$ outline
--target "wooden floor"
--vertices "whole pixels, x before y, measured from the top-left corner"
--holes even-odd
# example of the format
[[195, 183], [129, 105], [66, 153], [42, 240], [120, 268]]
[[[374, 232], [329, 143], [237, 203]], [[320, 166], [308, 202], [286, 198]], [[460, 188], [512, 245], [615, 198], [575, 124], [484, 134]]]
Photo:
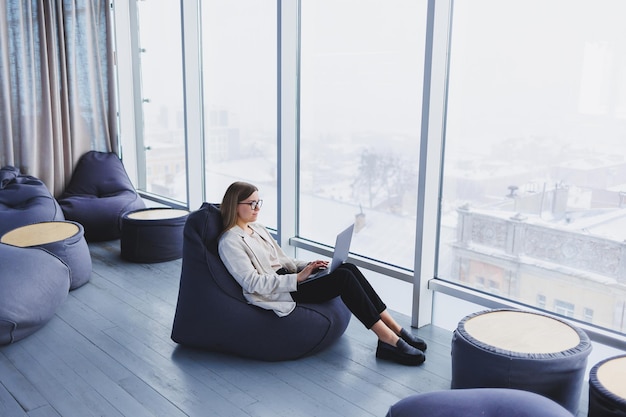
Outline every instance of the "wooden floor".
[[[135, 264], [123, 261], [119, 255], [119, 241], [90, 244], [94, 272], [89, 283], [71, 292], [52, 320], [38, 332], [16, 343], [0, 348], [0, 416], [74, 417], [105, 416], [261, 416], [274, 417], [321, 416], [325, 417], [384, 416], [391, 404], [413, 393], [449, 389], [451, 369], [450, 358], [451, 332], [432, 326], [413, 331], [428, 341], [427, 361], [420, 367], [408, 367], [375, 360], [375, 336], [353, 318], [345, 335], [330, 348], [314, 356], [295, 361], [268, 363], [179, 347], [169, 338], [177, 299], [181, 260], [152, 264]], [[409, 327], [409, 317], [395, 315], [402, 325]], [[586, 404], [583, 399], [578, 417], [587, 416]]]

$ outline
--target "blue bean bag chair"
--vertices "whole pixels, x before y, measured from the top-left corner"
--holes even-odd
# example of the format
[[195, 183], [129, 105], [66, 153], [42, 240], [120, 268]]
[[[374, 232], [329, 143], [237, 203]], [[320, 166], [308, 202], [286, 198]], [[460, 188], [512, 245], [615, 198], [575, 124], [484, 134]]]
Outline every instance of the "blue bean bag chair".
[[431, 392], [413, 395], [401, 400], [390, 407], [386, 417], [574, 417], [569, 411], [554, 401], [538, 394], [521, 390], [501, 388], [474, 388]]
[[244, 299], [241, 287], [225, 268], [218, 254], [217, 242], [222, 229], [222, 218], [218, 206], [204, 203], [200, 209], [190, 214], [184, 228], [182, 267], [178, 298], [171, 336], [174, 341], [182, 345], [216, 351], [267, 361], [292, 360], [321, 351], [337, 340], [344, 333], [352, 314], [339, 298], [320, 304], [299, 304], [292, 313], [285, 317], [278, 317], [274, 312], [251, 305]]
[[57, 309], [66, 298], [70, 287], [70, 268], [59, 258], [42, 248], [23, 248], [6, 244], [0, 243], [0, 310], [0, 345], [6, 345], [20, 340], [32, 334], [46, 324], [54, 315]]
[[0, 242], [21, 247], [36, 247], [44, 249], [58, 257], [70, 267], [70, 290], [73, 290], [87, 283], [91, 277], [92, 269], [92, 261], [88, 245], [85, 239], [83, 226], [79, 223], [65, 220], [66, 221], [40, 222], [15, 228], [0, 237]]
[[75, 234], [64, 239], [39, 245], [41, 248], [45, 249], [54, 254], [67, 264], [70, 269], [70, 291], [78, 288], [84, 285], [90, 280], [92, 272], [92, 261], [90, 252], [84, 234], [84, 228], [80, 223], [69, 221], [65, 223], [76, 225], [77, 231]]
[[64, 215], [58, 203], [42, 181], [32, 176], [22, 175], [17, 167], [5, 166], [0, 171], [0, 220], [0, 236], [14, 228], [38, 222], [64, 220]]
[[66, 219], [83, 224], [86, 241], [106, 241], [121, 238], [121, 218], [123, 214], [129, 211], [145, 208], [145, 204], [136, 191], [119, 157], [113, 152], [106, 152], [90, 151], [83, 155], [74, 169], [70, 182], [58, 200]]

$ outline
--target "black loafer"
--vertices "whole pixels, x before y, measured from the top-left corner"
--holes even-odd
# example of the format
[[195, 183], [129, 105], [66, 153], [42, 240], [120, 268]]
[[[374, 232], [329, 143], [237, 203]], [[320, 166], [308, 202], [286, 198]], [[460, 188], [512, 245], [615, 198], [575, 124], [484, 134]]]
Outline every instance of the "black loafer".
[[376, 358], [393, 361], [400, 364], [414, 366], [422, 364], [425, 360], [425, 356], [422, 351], [414, 348], [406, 343], [403, 339], [399, 339], [396, 347], [379, 340], [376, 352]]
[[407, 331], [403, 328], [400, 333], [400, 338], [406, 342], [411, 346], [422, 351], [422, 352], [426, 351], [427, 347], [426, 342], [422, 339], [414, 335]]

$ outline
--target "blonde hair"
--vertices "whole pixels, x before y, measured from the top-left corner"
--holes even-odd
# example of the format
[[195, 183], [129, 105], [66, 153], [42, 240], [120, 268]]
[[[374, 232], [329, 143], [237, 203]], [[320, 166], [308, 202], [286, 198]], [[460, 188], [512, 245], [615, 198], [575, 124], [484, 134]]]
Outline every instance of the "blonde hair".
[[220, 208], [224, 228], [223, 231], [227, 231], [237, 224], [237, 205], [252, 195], [258, 188], [250, 183], [238, 181], [231, 184], [227, 189], [223, 197]]

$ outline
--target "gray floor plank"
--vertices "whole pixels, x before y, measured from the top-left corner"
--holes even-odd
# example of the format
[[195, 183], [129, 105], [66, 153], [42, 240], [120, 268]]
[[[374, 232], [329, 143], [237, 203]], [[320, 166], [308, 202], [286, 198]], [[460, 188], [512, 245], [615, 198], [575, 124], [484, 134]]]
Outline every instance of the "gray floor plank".
[[47, 405], [48, 406], [41, 407], [32, 411], [28, 413], [28, 417], [61, 417], [61, 415], [54, 409], [51, 406]]
[[0, 416], [15, 417], [25, 417], [26, 413], [20, 404], [13, 396], [4, 386], [3, 384], [0, 384]]
[[13, 410], [16, 403], [21, 410], [29, 411], [43, 406], [47, 404], [46, 400], [33, 385], [23, 374], [19, 368], [21, 364], [12, 362], [6, 354], [14, 350], [10, 345], [0, 351], [0, 386], [7, 395], [2, 395], [2, 403], [7, 409]]
[[183, 417], [186, 415], [177, 407], [173, 404], [165, 397], [155, 390], [147, 383], [134, 375], [119, 381], [120, 386], [131, 395], [148, 410], [156, 416], [179, 417]]
[[[60, 326], [67, 327], [59, 320], [49, 327], [49, 332], [33, 335], [40, 341], [42, 346], [46, 346], [50, 351], [48, 359], [40, 358], [41, 361], [46, 363], [50, 370], [64, 386], [71, 387], [71, 391], [85, 404], [89, 404], [91, 409], [95, 415], [133, 415], [139, 417], [153, 417], [154, 415], [146, 409], [121, 387], [115, 378], [111, 378], [96, 365], [97, 361], [92, 361], [93, 355], [83, 349], [77, 349], [75, 343], [68, 343], [68, 339], [63, 336], [67, 331], [60, 332], [55, 329]], [[34, 346], [34, 352], [43, 352], [43, 348], [38, 349]]]
[[43, 356], [40, 362], [40, 355], [33, 356], [26, 351], [27, 348], [36, 343], [36, 338], [33, 337], [28, 339], [28, 343], [20, 343], [11, 345], [7, 348], [3, 349], [4, 354], [11, 360], [20, 371], [45, 399], [50, 406], [63, 416], [74, 417], [86, 417], [96, 415], [92, 411], [75, 396], [70, 387], [64, 386], [62, 382], [57, 379], [55, 374], [51, 373], [46, 367], [53, 364], [49, 364]]

